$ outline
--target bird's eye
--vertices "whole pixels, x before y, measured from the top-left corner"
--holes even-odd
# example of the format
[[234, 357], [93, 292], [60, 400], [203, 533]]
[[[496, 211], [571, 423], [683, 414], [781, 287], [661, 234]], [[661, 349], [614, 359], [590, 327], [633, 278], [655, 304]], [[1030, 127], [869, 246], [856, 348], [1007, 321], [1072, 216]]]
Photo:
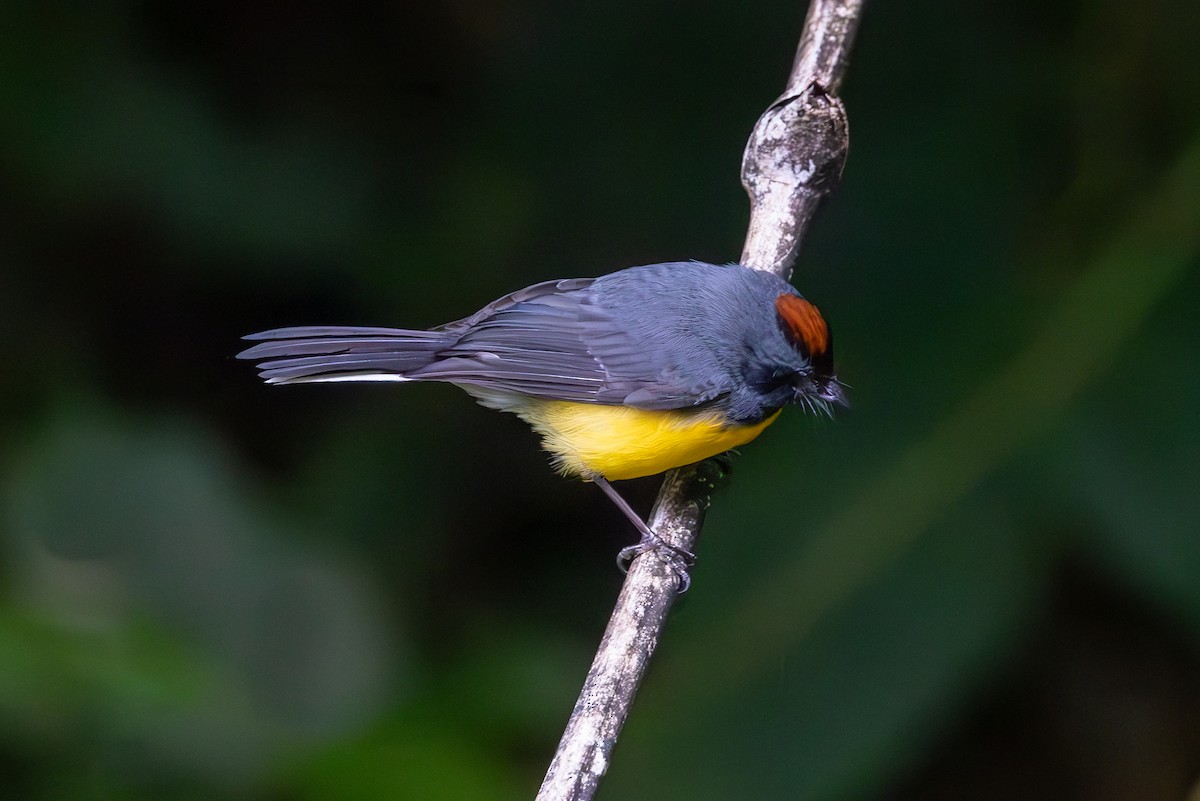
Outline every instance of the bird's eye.
[[768, 387], [777, 388], [793, 384], [796, 380], [799, 374], [795, 369], [784, 367], [777, 367], [770, 372], [768, 380], [764, 382]]

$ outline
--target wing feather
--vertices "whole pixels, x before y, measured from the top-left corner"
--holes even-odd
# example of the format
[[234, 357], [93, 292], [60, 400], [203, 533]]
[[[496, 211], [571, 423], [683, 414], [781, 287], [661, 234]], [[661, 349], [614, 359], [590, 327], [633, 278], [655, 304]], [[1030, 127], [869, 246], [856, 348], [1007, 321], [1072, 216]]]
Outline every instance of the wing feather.
[[664, 354], [632, 332], [626, 322], [615, 319], [614, 310], [604, 306], [594, 286], [597, 279], [569, 279], [538, 283], [501, 298], [470, 316], [427, 331], [362, 327], [316, 326], [274, 329], [245, 337], [258, 343], [238, 356], [258, 359], [262, 377], [273, 383], [331, 380], [422, 380], [443, 381], [486, 390], [559, 400], [610, 405], [626, 404], [649, 409], [686, 408], [706, 402], [720, 395], [719, 389], [682, 380]]

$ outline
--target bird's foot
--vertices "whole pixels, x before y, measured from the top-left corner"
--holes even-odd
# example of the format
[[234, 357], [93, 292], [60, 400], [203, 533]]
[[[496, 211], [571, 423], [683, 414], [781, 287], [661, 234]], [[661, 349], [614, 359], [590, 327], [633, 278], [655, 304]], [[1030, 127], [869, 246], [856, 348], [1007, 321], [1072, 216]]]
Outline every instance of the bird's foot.
[[691, 580], [689, 571], [695, 562], [695, 555], [690, 551], [668, 543], [650, 530], [643, 532], [639, 542], [621, 549], [617, 556], [617, 564], [622, 573], [626, 574], [634, 559], [648, 552], [655, 552], [665, 561], [675, 574], [677, 582], [677, 592], [682, 595], [690, 588]]
[[727, 479], [733, 471], [735, 459], [739, 452], [735, 450], [730, 450], [708, 458], [718, 470], [718, 477], [721, 481]]

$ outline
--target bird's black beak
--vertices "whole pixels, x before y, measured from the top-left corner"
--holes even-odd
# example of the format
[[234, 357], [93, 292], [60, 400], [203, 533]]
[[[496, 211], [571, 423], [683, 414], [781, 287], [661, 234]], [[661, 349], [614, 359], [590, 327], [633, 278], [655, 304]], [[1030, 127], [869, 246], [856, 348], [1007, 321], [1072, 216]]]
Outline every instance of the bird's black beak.
[[803, 376], [794, 385], [794, 402], [806, 406], [815, 411], [819, 409], [826, 413], [831, 412], [834, 406], [849, 407], [844, 386], [834, 376]]
[[817, 398], [832, 405], [848, 408], [849, 404], [844, 387], [835, 377], [831, 377], [825, 381], [818, 384]]

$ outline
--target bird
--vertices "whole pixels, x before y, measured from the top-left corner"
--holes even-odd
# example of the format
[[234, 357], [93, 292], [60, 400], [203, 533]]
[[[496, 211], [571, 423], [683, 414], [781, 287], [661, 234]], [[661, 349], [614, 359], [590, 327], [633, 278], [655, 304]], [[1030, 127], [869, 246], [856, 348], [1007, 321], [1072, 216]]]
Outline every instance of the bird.
[[617, 560], [622, 565], [646, 550], [665, 547], [688, 559], [692, 555], [664, 543], [614, 488], [610, 482], [653, 475], [713, 457], [752, 441], [789, 405], [824, 414], [847, 404], [844, 387], [834, 372], [832, 334], [818, 308], [778, 275], [740, 265], [690, 261], [633, 266], [597, 277], [542, 281], [502, 297], [464, 318], [429, 329], [345, 326], [307, 326], [276, 328], [243, 337], [254, 343], [236, 357], [256, 361], [262, 380], [271, 385], [344, 382], [443, 382], [459, 386], [486, 407], [516, 414], [533, 427], [558, 472], [596, 484], [639, 531], [639, 543], [622, 550]]

